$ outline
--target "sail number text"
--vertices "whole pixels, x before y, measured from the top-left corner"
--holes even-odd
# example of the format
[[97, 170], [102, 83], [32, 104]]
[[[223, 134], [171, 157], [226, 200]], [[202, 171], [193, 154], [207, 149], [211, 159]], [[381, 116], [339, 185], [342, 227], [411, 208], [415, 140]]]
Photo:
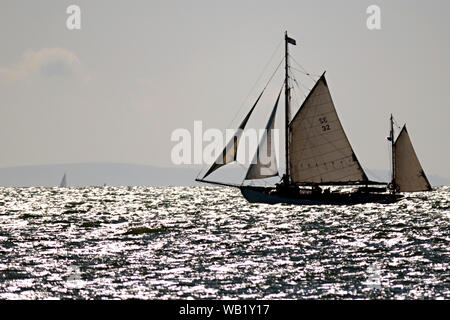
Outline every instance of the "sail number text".
[[321, 125], [322, 131], [329, 131], [330, 129], [330, 127], [326, 118], [327, 117], [321, 117], [318, 119]]

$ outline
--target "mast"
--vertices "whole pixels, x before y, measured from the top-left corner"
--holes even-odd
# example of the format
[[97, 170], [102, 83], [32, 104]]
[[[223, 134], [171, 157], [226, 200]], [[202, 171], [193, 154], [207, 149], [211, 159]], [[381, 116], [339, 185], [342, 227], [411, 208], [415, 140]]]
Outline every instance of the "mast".
[[289, 163], [289, 127], [290, 105], [290, 95], [288, 81], [289, 77], [288, 72], [289, 68], [288, 57], [288, 48], [289, 38], [285, 30], [285, 165], [286, 171], [284, 179], [283, 178], [284, 182], [287, 186], [290, 182]]
[[391, 143], [391, 155], [392, 171], [391, 184], [392, 188], [392, 192], [395, 196], [396, 190], [396, 184], [395, 179], [396, 175], [395, 168], [395, 152], [394, 133], [393, 120], [393, 116], [391, 113], [390, 122], [390, 135], [389, 139]]

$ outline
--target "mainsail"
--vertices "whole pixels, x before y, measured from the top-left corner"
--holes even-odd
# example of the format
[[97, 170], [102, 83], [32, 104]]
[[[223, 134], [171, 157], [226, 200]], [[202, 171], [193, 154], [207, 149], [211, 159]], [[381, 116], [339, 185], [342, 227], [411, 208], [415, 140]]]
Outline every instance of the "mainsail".
[[291, 181], [298, 184], [341, 183], [355, 183], [369, 181], [354, 152], [343, 129], [335, 109], [327, 83], [323, 74], [312, 89], [290, 124], [290, 141], [289, 148]]
[[66, 175], [65, 173], [60, 183], [60, 187], [67, 187], [67, 180]]
[[399, 192], [410, 192], [427, 191], [431, 190], [431, 186], [424, 172], [415, 152], [405, 125], [401, 131], [394, 144], [395, 166], [395, 184], [397, 187]]
[[280, 97], [282, 90], [281, 89], [265, 129], [263, 137], [262, 137], [253, 160], [248, 170], [245, 178], [246, 180], [261, 179], [276, 176], [278, 175], [278, 171], [277, 166], [275, 148], [273, 138], [273, 132], [277, 108]]
[[247, 123], [250, 117], [259, 101], [265, 90], [263, 90], [246, 116], [242, 122], [234, 135], [217, 159], [203, 177], [203, 179], [216, 170], [230, 162], [235, 161], [237, 156], [237, 151], [240, 138]]

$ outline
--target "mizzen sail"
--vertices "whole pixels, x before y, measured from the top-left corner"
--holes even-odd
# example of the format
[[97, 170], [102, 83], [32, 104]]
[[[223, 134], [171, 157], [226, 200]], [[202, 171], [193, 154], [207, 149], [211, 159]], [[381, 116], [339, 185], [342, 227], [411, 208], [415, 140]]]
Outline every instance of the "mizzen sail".
[[338, 117], [327, 83], [323, 74], [313, 88], [290, 124], [290, 142], [289, 146], [290, 166], [290, 173], [292, 182], [299, 184], [364, 182], [369, 180], [355, 155]]
[[430, 184], [424, 172], [413, 147], [405, 124], [395, 142], [394, 154], [395, 156], [395, 184], [397, 187], [399, 192], [411, 192], [428, 191], [432, 189]]
[[265, 129], [264, 134], [257, 149], [256, 153], [252, 162], [248, 170], [246, 175], [245, 180], [262, 179], [277, 176], [278, 172], [275, 149], [274, 142], [274, 137], [273, 133], [276, 114], [278, 104], [282, 90], [281, 89]]

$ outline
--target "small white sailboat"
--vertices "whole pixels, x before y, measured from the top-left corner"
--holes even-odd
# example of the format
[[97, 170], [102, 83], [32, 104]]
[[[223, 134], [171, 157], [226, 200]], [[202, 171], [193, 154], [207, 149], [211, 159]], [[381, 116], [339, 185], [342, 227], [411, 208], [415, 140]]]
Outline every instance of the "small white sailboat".
[[67, 187], [67, 179], [66, 174], [65, 172], [60, 183], [59, 187]]

